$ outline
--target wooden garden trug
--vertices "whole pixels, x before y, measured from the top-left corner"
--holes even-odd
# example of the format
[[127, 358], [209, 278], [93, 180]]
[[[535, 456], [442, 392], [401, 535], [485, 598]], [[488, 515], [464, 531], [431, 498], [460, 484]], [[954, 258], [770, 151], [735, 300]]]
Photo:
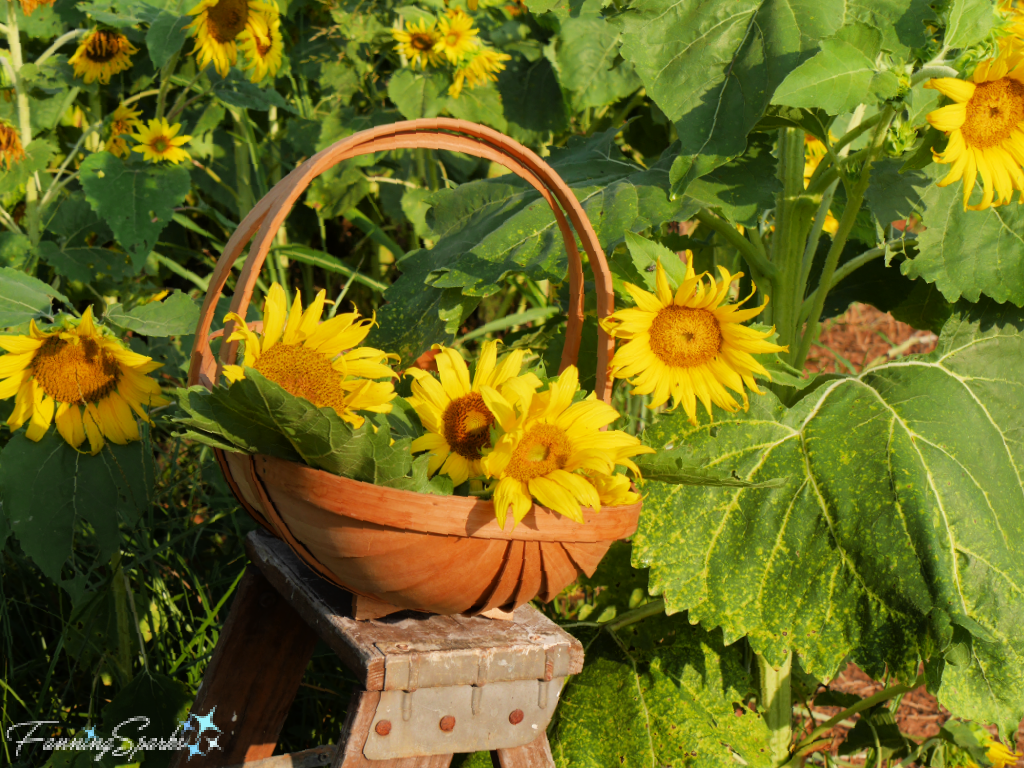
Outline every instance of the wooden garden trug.
[[[262, 532], [253, 532], [245, 542], [252, 564], [241, 582], [191, 712], [211, 716], [220, 731], [215, 748], [189, 758], [186, 750], [177, 753], [171, 768], [225, 768], [244, 764], [249, 768], [447, 768], [456, 752], [490, 751], [501, 768], [554, 768], [546, 732], [566, 676], [582, 670], [583, 646], [528, 604], [516, 609], [513, 621], [498, 621], [482, 617], [440, 616], [407, 611], [378, 620], [356, 621], [351, 613], [352, 595], [318, 577], [280, 541]], [[319, 636], [362, 683], [363, 689], [353, 695], [338, 744], [272, 758], [277, 740]]]

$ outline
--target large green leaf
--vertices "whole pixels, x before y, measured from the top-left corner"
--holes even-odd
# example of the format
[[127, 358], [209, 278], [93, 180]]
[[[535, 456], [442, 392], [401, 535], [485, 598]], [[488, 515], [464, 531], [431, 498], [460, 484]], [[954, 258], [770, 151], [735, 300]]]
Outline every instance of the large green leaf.
[[1024, 211], [1017, 204], [991, 208], [981, 211], [965, 211], [963, 207], [962, 186], [959, 182], [944, 188], [932, 185], [921, 192], [924, 231], [918, 237], [918, 255], [902, 263], [903, 273], [935, 284], [947, 300], [955, 301], [962, 297], [977, 302], [982, 294], [1001, 302], [1010, 302], [1024, 307]]
[[171, 336], [184, 335], [194, 332], [199, 316], [199, 306], [186, 294], [176, 291], [162, 301], [147, 303], [126, 312], [119, 303], [107, 307], [103, 317], [104, 321], [146, 336]]
[[146, 47], [155, 68], [162, 68], [172, 56], [179, 51], [187, 38], [189, 33], [185, 29], [192, 20], [190, 16], [181, 16], [166, 9], [161, 11], [156, 19], [152, 22], [146, 35]]
[[189, 174], [185, 167], [129, 164], [106, 151], [90, 154], [82, 163], [80, 173], [81, 183], [88, 201], [95, 211], [110, 227], [121, 246], [130, 254], [139, 270], [154, 246], [158, 237], [172, 217], [174, 208], [182, 202], [191, 189]]
[[45, 283], [18, 270], [7, 267], [0, 267], [0, 329], [18, 325], [33, 319], [51, 315], [51, 303], [53, 299], [58, 299], [67, 305], [71, 304], [70, 300], [60, 292]]
[[801, 652], [805, 668], [821, 679], [830, 679], [848, 653], [869, 670], [880, 671], [883, 662], [903, 677], [915, 675], [918, 657], [932, 657], [933, 683], [941, 702], [957, 714], [1015, 728], [1024, 713], [1024, 617], [1018, 608], [1024, 591], [1024, 449], [1021, 412], [1024, 393], [1024, 318], [1004, 306], [960, 311], [946, 324], [934, 355], [881, 365], [856, 377], [831, 380], [786, 411], [771, 395], [755, 397], [750, 410], [692, 428], [681, 415], [667, 417], [649, 429], [648, 442], [655, 445], [689, 443], [713, 458], [709, 465], [752, 481], [784, 477], [785, 485], [769, 489], [717, 489], [649, 484], [634, 553], [636, 564], [651, 567], [651, 592], [664, 595], [670, 611], [686, 610], [706, 627], [722, 626], [727, 642], [746, 634], [756, 650], [778, 664], [787, 648]]
[[526, 144], [535, 144], [547, 139], [549, 132], [563, 131], [567, 126], [567, 116], [561, 88], [551, 63], [545, 57], [531, 62], [517, 55], [498, 76], [498, 86], [505, 108], [505, 117], [509, 125], [509, 132], [512, 137]]
[[822, 109], [831, 115], [837, 115], [851, 110], [869, 97], [868, 92], [876, 73], [873, 61], [852, 44], [839, 39], [822, 40], [820, 52], [791, 72], [775, 91], [772, 101], [781, 105]]
[[949, 6], [944, 44], [952, 48], [966, 48], [983, 40], [1000, 21], [996, 14], [996, 4], [985, 0], [954, 0]]
[[[746, 152], [740, 157], [731, 161], [686, 186], [686, 195], [701, 206], [717, 209], [727, 218], [736, 223], [751, 226], [756, 224], [763, 210], [774, 207], [776, 194], [782, 187], [776, 175], [776, 162], [772, 154], [772, 144], [764, 134], [754, 134]], [[678, 166], [673, 164], [671, 173], [673, 184], [677, 181]]]
[[54, 427], [38, 442], [29, 441], [22, 430], [13, 435], [0, 454], [0, 498], [3, 502], [2, 510], [22, 548], [46, 576], [61, 584], [61, 570], [73, 553], [76, 534], [82, 524], [90, 525], [101, 559], [105, 559], [120, 543], [119, 522], [132, 526], [148, 504], [154, 481], [154, 473], [151, 450], [146, 440], [122, 446], [108, 442], [96, 457], [77, 452], [60, 437]]
[[578, 17], [565, 19], [561, 25], [557, 52], [560, 80], [563, 87], [571, 93], [571, 103], [574, 111], [611, 104], [630, 94], [640, 86], [640, 81], [629, 62], [617, 61], [622, 30], [602, 19], [590, 17]]
[[725, 3], [708, 0], [642, 0], [631, 7], [634, 12], [627, 19], [621, 55], [633, 64], [649, 95], [675, 124], [681, 145], [676, 177], [680, 180], [675, 189], [681, 192], [688, 183], [743, 152], [748, 133], [763, 115], [773, 93], [786, 76], [817, 47], [817, 41], [834, 33], [844, 17], [843, 0], [741, 0]]
[[[379, 313], [380, 326], [368, 342], [412, 360], [434, 343], [450, 340], [464, 317], [482, 298], [498, 292], [507, 274], [522, 273], [533, 279], [560, 282], [566, 277], [567, 261], [562, 238], [549, 206], [533, 188], [517, 177], [508, 175], [493, 179], [476, 181], [434, 194], [427, 222], [439, 237], [431, 252], [412, 252], [398, 265], [403, 275], [384, 294], [388, 302]], [[628, 231], [642, 230], [680, 217], [697, 206], [690, 200], [670, 201], [667, 194], [669, 157], [646, 170], [627, 160], [613, 144], [617, 127], [586, 140], [571, 140], [567, 148], [553, 151], [548, 161], [575, 192], [606, 251], [618, 244]]]
[[416, 73], [406, 68], [396, 72], [389, 81], [387, 88], [388, 95], [405, 118], [410, 120], [422, 118], [436, 117], [444, 103], [440, 97], [447, 83], [446, 78], [439, 73]]
[[659, 615], [619, 631], [618, 640], [606, 631], [586, 644], [587, 661], [582, 673], [570, 679], [559, 705], [557, 721], [550, 736], [556, 764], [562, 768], [608, 768], [613, 765], [634, 768], [658, 768], [669, 765], [684, 765], [699, 768], [731, 768], [738, 763], [755, 768], [769, 767], [768, 731], [762, 717], [739, 706], [756, 693], [755, 682], [745, 666], [743, 650], [738, 646], [726, 647], [719, 631], [710, 632], [689, 624], [685, 617]]

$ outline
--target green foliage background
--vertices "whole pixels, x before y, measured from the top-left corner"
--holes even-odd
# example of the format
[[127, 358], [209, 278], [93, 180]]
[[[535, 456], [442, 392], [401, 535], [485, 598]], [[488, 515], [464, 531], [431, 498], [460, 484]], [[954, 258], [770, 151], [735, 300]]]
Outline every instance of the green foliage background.
[[[393, 49], [393, 26], [446, 10], [441, 0], [282, 1], [285, 64], [267, 83], [196, 70], [184, 4], [175, 0], [59, 0], [28, 15], [8, 2], [0, 115], [19, 131], [27, 157], [0, 171], [0, 322], [11, 334], [93, 305], [100, 322], [161, 363], [163, 385], [182, 385], [201, 299], [223, 245], [254, 203], [301, 161], [356, 131], [405, 119], [445, 115], [494, 126], [543, 155], [579, 198], [610, 260], [619, 306], [628, 282], [652, 288], [657, 258], [677, 280], [688, 248], [699, 271], [719, 265], [746, 273], [740, 292], [772, 297], [765, 319], [791, 351], [767, 363], [775, 382], [744, 411], [690, 425], [680, 413], [652, 413], [622, 385], [614, 394], [625, 425], [680, 464], [649, 465], [644, 514], [633, 544], [616, 546], [597, 574], [546, 608], [586, 643], [588, 666], [567, 687], [549, 735], [559, 766], [779, 765], [810, 742], [788, 736], [792, 711], [774, 712], [769, 667], [784, 668], [814, 697], [848, 660], [889, 683], [924, 683], [954, 715], [1014, 732], [1024, 713], [1024, 484], [1024, 244], [1018, 205], [964, 212], [960, 185], [936, 186], [946, 170], [930, 161], [945, 140], [924, 118], [942, 103], [928, 78], [962, 76], [1006, 39], [1007, 21], [990, 0], [538, 0], [527, 5], [486, 0], [471, 14], [484, 40], [512, 58], [495, 82], [449, 97], [450, 73], [409, 69]], [[245, 564], [242, 539], [253, 528], [220, 476], [209, 446], [225, 444], [319, 460], [337, 439], [373, 441], [320, 411], [317, 430], [287, 440], [262, 428], [282, 415], [276, 385], [251, 376], [248, 409], [214, 431], [195, 413], [225, 413], [217, 396], [187, 392], [191, 424], [177, 404], [161, 409], [141, 442], [80, 456], [52, 432], [40, 442], [0, 430], [2, 728], [33, 719], [59, 719], [59, 733], [107, 732], [123, 713], [146, 712], [168, 734], [188, 710]], [[488, 162], [445, 151], [410, 150], [359, 158], [324, 172], [296, 207], [273, 248], [252, 303], [257, 306], [272, 281], [377, 315], [370, 342], [411, 362], [437, 341], [470, 350], [485, 336], [533, 349], [552, 367], [564, 332], [566, 253], [550, 210], [533, 188]], [[821, 322], [856, 301], [868, 303], [940, 338], [932, 355], [891, 360], [850, 376], [798, 377]], [[337, 741], [352, 681], [326, 648], [319, 648], [282, 737], [283, 750]], [[102, 152], [115, 107], [128, 98], [150, 119], [160, 113], [181, 124], [192, 160], [172, 167]], [[103, 86], [76, 78], [67, 60], [80, 34], [98, 24], [116, 26], [139, 50], [128, 69]], [[979, 749], [969, 729], [950, 728], [926, 743], [865, 741], [871, 759], [904, 759], [942, 767], [946, 749]], [[367, 480], [443, 492], [403, 450], [375, 441], [370, 465], [348, 469]], [[8, 738], [2, 760], [20, 766], [86, 764], [91, 756], [16, 749]], [[828, 142], [830, 153], [804, 187], [804, 136]], [[594, 382], [593, 341], [580, 353], [583, 384]], [[661, 482], [682, 466], [708, 487]], [[828, 210], [840, 221], [838, 235], [822, 235], [820, 224]], [[147, 768], [166, 761], [155, 753], [141, 757]]]

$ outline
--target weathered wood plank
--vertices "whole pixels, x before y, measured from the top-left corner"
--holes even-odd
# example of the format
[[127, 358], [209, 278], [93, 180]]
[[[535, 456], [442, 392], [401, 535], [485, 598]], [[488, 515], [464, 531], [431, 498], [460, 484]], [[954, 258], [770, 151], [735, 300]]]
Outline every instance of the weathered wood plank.
[[337, 751], [337, 745], [325, 745], [297, 752], [275, 756], [247, 763], [235, 765], [228, 768], [319, 768], [330, 765]]
[[262, 759], [272, 755], [280, 732], [314, 648], [316, 637], [286, 600], [267, 580], [258, 569], [250, 566], [233, 599], [230, 611], [191, 711], [198, 716], [213, 714], [213, 723], [222, 731], [218, 738], [220, 748], [187, 759], [185, 750], [177, 752], [171, 763], [171, 768], [210, 768]]
[[284, 543], [258, 531], [249, 535], [246, 546], [251, 558], [320, 636], [363, 681], [366, 690], [399, 690], [527, 679], [548, 679], [577, 673], [582, 669], [583, 649], [579, 642], [529, 605], [520, 606], [512, 621], [497, 621], [483, 617], [437, 616], [405, 610], [377, 620], [354, 621], [350, 594], [319, 578], [294, 556]]
[[526, 746], [508, 749], [495, 750], [500, 768], [556, 768], [546, 734], [542, 733], [537, 740]]

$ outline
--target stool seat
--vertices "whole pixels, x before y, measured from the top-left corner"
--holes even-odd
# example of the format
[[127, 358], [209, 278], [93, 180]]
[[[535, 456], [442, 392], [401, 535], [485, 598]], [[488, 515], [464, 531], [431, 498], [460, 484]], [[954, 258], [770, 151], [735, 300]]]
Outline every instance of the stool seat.
[[[249, 535], [244, 545], [252, 563], [241, 583], [192, 709], [197, 716], [210, 715], [221, 730], [218, 747], [187, 760], [181, 752], [172, 767], [208, 768], [244, 765], [248, 768], [301, 768], [329, 764], [337, 768], [445, 768], [455, 753], [493, 750], [502, 768], [542, 768], [554, 765], [545, 733], [566, 677], [581, 672], [584, 652], [580, 643], [527, 603], [516, 610], [510, 622], [468, 616], [439, 616], [407, 610], [362, 622], [353, 618], [353, 595], [317, 576], [279, 540], [260, 530]], [[363, 686], [353, 695], [337, 747], [323, 746], [290, 755], [271, 756], [318, 636], [329, 646]]]

